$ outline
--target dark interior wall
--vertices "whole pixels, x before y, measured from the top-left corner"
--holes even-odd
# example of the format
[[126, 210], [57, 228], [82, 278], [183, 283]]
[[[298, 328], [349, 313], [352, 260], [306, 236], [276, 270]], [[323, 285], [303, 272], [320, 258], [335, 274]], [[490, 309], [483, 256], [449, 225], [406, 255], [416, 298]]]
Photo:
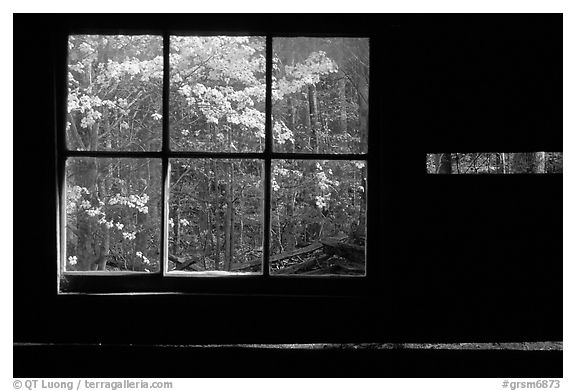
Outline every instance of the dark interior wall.
[[[562, 15], [413, 15], [299, 16], [297, 25], [290, 16], [249, 17], [221, 16], [15, 16], [14, 44], [14, 140], [15, 255], [14, 260], [14, 342], [131, 343], [219, 343], [503, 341], [562, 340], [562, 175], [468, 176], [428, 176], [425, 171], [425, 154], [432, 152], [495, 152], [562, 151]], [[194, 28], [201, 32], [243, 31], [282, 34], [349, 34], [370, 36], [372, 45], [370, 121], [369, 222], [368, 246], [370, 279], [364, 289], [340, 291], [337, 295], [286, 296], [272, 295], [56, 295], [56, 217], [54, 133], [56, 111], [53, 76], [63, 63], [56, 38], [70, 27], [78, 30], [102, 27], [133, 29]]]
[[[401, 151], [403, 166], [398, 170], [382, 169], [393, 177], [389, 196], [396, 207], [390, 216], [395, 228], [392, 253], [394, 273], [406, 294], [418, 302], [425, 302], [428, 309], [437, 308], [451, 313], [435, 333], [466, 336], [471, 339], [487, 337], [562, 339], [562, 175], [472, 176], [436, 176], [423, 174], [425, 152], [467, 152], [562, 151], [562, 60], [561, 15], [521, 16], [485, 15], [426, 20], [431, 24], [415, 21], [399, 27], [397, 50], [391, 60], [396, 70], [389, 102], [396, 110], [391, 117], [384, 115], [390, 148]], [[534, 319], [549, 311], [554, 320], [548, 326]], [[411, 159], [404, 158], [409, 153], [419, 154]]]

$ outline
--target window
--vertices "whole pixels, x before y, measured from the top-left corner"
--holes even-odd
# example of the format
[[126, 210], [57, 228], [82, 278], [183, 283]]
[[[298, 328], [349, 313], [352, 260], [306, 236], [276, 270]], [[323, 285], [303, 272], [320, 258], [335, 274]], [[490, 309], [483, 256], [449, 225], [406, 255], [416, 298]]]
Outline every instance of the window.
[[[162, 35], [70, 35], [68, 42], [68, 87], [64, 150], [59, 155], [64, 182], [61, 194], [61, 291], [82, 292], [179, 291], [217, 291], [226, 284], [241, 281], [248, 293], [255, 286], [268, 285], [271, 277], [300, 276], [346, 277], [366, 275], [366, 239], [368, 147], [369, 38], [335, 37], [190, 36]], [[172, 277], [196, 277], [192, 285], [189, 279]]]
[[528, 153], [455, 153], [427, 154], [426, 169], [429, 174], [541, 174], [562, 173], [562, 152], [532, 152]]

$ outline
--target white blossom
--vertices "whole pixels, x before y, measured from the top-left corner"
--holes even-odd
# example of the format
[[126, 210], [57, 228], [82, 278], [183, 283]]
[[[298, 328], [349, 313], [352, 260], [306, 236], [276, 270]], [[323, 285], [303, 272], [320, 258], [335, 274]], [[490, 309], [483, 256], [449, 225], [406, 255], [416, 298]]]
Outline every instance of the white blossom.
[[122, 234], [124, 238], [129, 240], [133, 240], [137, 237], [136, 236], [135, 232], [123, 232]]
[[149, 200], [149, 196], [147, 194], [139, 195], [134, 195], [134, 194], [127, 196], [123, 196], [119, 194], [114, 195], [116, 196], [111, 197], [107, 204], [112, 205], [117, 205], [117, 204], [137, 209], [140, 212], [146, 214], [148, 213], [148, 206], [145, 206]]
[[98, 215], [104, 215], [104, 211], [103, 213], [100, 208], [96, 208], [94, 209], [90, 209], [86, 210], [86, 212], [89, 216], [94, 217]]

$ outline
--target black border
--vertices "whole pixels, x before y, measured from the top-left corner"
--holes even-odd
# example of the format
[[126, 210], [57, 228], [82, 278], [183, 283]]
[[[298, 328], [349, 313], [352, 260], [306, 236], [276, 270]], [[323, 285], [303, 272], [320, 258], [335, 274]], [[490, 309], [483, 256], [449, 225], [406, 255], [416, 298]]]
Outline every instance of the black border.
[[[562, 15], [456, 15], [298, 15], [297, 25], [293, 15], [68, 15], [14, 15], [14, 212], [14, 374], [18, 376], [61, 375], [119, 375], [222, 376], [216, 363], [232, 363], [238, 376], [366, 376], [383, 377], [428, 375], [538, 377], [561, 375], [562, 352], [393, 351], [337, 352], [314, 353], [274, 350], [258, 357], [216, 348], [198, 351], [186, 350], [188, 345], [237, 343], [481, 342], [562, 341], [562, 175], [454, 176], [425, 175], [425, 154], [437, 151], [562, 151]], [[57, 197], [55, 124], [63, 121], [54, 104], [63, 97], [56, 81], [65, 79], [65, 49], [57, 44], [68, 31], [137, 31], [176, 32], [192, 25], [210, 35], [215, 32], [290, 35], [324, 35], [327, 30], [339, 35], [371, 37], [371, 91], [375, 91], [371, 104], [370, 177], [369, 198], [377, 201], [371, 205], [369, 233], [377, 245], [372, 251], [369, 283], [351, 291], [322, 281], [321, 285], [333, 294], [296, 295], [274, 285], [279, 294], [232, 294], [80, 295], [57, 295]], [[495, 226], [507, 235], [505, 239], [486, 235]], [[183, 363], [193, 362], [203, 370], [200, 374]], [[115, 358], [130, 357], [120, 366]], [[212, 372], [201, 363], [213, 363]], [[258, 367], [269, 371], [254, 371], [254, 361]]]

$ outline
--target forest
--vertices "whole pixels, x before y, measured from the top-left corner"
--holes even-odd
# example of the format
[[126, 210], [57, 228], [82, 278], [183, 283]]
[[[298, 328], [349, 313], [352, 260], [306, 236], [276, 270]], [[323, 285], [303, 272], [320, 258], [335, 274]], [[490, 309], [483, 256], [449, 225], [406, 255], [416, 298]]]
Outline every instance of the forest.
[[[65, 271], [101, 271], [156, 272], [160, 270], [162, 211], [162, 161], [157, 155], [146, 157], [146, 153], [161, 152], [164, 116], [168, 117], [169, 145], [163, 149], [181, 153], [170, 158], [167, 195], [167, 271], [185, 273], [262, 273], [264, 233], [264, 155], [226, 157], [223, 153], [263, 153], [266, 144], [265, 125], [266, 77], [265, 38], [252, 36], [170, 36], [169, 113], [163, 113], [163, 37], [146, 35], [73, 35], [69, 37], [66, 143], [70, 156], [66, 160], [65, 225]], [[272, 151], [290, 154], [271, 161], [270, 256], [270, 274], [341, 275], [365, 275], [367, 161], [362, 159], [368, 144], [369, 40], [365, 38], [293, 38], [273, 38], [272, 81]], [[98, 156], [98, 151], [139, 152], [139, 158]], [[219, 157], [185, 155], [189, 152], [220, 153]], [[96, 157], [74, 156], [74, 151], [93, 151]], [[338, 159], [337, 154], [356, 154], [354, 160]], [[298, 158], [311, 153], [319, 159]]]
[[452, 153], [428, 154], [426, 165], [428, 174], [531, 174], [562, 173], [563, 158], [561, 152], [520, 152], [518, 153]]

